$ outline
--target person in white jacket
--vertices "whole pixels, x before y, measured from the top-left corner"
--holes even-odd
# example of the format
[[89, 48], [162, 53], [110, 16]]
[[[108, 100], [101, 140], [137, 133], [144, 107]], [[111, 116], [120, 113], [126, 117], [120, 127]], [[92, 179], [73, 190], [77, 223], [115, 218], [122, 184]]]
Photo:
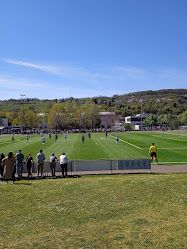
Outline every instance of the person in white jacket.
[[64, 154], [66, 153], [62, 153], [62, 155], [60, 157], [60, 163], [62, 171], [63, 177], [65, 177], [64, 173], [65, 173], [67, 177], [67, 165], [68, 159], [66, 155]]

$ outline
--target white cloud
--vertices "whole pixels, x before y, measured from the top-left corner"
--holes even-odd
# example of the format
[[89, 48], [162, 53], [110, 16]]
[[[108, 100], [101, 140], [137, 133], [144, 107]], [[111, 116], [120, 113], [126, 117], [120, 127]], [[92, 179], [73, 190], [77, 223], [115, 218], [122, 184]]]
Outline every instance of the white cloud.
[[26, 67], [33, 68], [43, 71], [55, 74], [58, 74], [58, 70], [60, 70], [56, 67], [52, 66], [40, 65], [27, 62], [22, 61], [18, 61], [12, 60], [7, 59], [7, 60], [4, 61], [11, 64], [13, 64]]
[[[111, 96], [115, 94], [124, 94], [129, 92], [149, 90], [155, 90], [167, 88], [186, 88], [187, 84], [187, 72], [182, 70], [174, 69], [155, 69], [153, 70], [135, 67], [123, 66], [96, 66], [90, 70], [86, 68], [68, 65], [56, 65], [52, 66], [20, 61], [10, 60], [6, 60], [7, 63], [22, 66], [23, 70], [20, 75], [24, 75], [24, 78], [17, 74], [17, 71], [8, 68], [9, 75], [4, 75], [0, 76], [1, 95], [5, 100], [12, 97], [16, 98], [20, 98], [20, 92], [24, 93], [28, 97], [47, 98], [51, 99], [60, 98], [68, 98], [70, 95], [76, 98], [84, 97], [103, 96]], [[38, 74], [32, 71], [24, 70], [24, 67], [38, 69]], [[7, 95], [7, 90], [11, 92], [11, 95], [13, 89], [15, 92], [14, 96]], [[40, 73], [40, 71], [49, 73], [51, 74], [46, 74]]]

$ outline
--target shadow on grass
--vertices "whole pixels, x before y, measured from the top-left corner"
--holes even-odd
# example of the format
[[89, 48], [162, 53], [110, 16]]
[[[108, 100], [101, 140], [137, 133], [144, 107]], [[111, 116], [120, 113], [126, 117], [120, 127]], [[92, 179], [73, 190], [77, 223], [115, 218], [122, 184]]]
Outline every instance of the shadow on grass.
[[[16, 184], [19, 185], [30, 185], [33, 183], [22, 183], [19, 181], [26, 180], [37, 180], [52, 179], [50, 180], [57, 179], [62, 179], [75, 178], [79, 178], [82, 176], [80, 175], [70, 175], [65, 177], [61, 176], [54, 176], [56, 177], [48, 176], [44, 176], [40, 177], [42, 176], [26, 177], [22, 177], [21, 179], [17, 178], [15, 180]], [[0, 178], [0, 181], [7, 181], [3, 178]], [[8, 179], [8, 181], [12, 181], [12, 177], [11, 179]]]

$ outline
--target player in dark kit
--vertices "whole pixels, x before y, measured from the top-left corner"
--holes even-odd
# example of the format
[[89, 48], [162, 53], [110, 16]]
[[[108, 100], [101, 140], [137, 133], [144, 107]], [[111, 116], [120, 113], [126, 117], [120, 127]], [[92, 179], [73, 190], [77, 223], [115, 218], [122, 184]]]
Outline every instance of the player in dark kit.
[[86, 136], [82, 135], [82, 144], [84, 144], [85, 137]]

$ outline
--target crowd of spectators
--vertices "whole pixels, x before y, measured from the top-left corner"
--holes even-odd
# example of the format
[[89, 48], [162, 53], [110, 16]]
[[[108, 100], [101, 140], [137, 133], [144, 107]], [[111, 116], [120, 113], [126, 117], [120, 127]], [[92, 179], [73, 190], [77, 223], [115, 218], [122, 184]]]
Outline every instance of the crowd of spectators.
[[[2, 153], [1, 152], [0, 159], [0, 171], [1, 179], [5, 179], [7, 185], [9, 180], [12, 180], [13, 184], [15, 184], [15, 175], [17, 171], [18, 180], [22, 179], [23, 175], [22, 176], [23, 166], [25, 163], [28, 171], [28, 178], [33, 176], [32, 175], [32, 164], [34, 163], [34, 159], [29, 152], [28, 155], [25, 160], [25, 158], [20, 149], [17, 154], [14, 156], [13, 152], [9, 152], [7, 156], [6, 156]], [[36, 156], [38, 177], [43, 177], [43, 171], [46, 158], [42, 150], [42, 148]], [[63, 152], [59, 158], [62, 173], [63, 177], [67, 177], [68, 176], [67, 171], [67, 164], [68, 160], [67, 155]], [[56, 165], [57, 160], [58, 162], [58, 158], [52, 152], [52, 154], [49, 159], [50, 159], [50, 167], [52, 176], [55, 177]]]

